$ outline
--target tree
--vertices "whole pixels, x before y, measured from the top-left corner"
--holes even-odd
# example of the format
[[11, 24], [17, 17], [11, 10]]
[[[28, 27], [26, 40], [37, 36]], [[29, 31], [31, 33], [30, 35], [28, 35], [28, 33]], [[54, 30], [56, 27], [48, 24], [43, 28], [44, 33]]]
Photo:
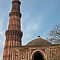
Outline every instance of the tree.
[[60, 25], [58, 25], [51, 31], [50, 31], [48, 40], [52, 43], [56, 44], [60, 44]]

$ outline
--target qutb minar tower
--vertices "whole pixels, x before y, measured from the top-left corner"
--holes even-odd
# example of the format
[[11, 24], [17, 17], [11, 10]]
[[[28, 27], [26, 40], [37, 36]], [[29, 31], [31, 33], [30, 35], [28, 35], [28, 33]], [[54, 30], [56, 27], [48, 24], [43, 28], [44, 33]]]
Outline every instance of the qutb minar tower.
[[21, 38], [22, 38], [21, 24], [21, 20], [19, 19], [21, 19], [20, 6], [21, 2], [18, 0], [12, 0], [12, 8], [10, 14], [9, 13], [10, 18], [9, 22], [8, 29], [6, 32], [6, 38], [4, 50], [3, 56], [3, 60], [12, 60], [12, 53], [11, 48], [15, 46], [15, 47], [18, 46], [22, 46]]

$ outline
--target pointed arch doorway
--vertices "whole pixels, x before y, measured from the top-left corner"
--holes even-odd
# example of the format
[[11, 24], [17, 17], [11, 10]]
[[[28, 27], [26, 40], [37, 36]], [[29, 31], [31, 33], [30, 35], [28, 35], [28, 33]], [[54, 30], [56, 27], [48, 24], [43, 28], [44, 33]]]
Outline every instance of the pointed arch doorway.
[[44, 60], [43, 55], [38, 51], [34, 53], [32, 57], [32, 60]]

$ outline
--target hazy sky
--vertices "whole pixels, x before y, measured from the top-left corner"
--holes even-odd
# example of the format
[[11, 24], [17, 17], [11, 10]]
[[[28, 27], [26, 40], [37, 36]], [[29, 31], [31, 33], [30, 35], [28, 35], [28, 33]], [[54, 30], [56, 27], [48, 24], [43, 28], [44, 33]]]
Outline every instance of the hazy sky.
[[[23, 45], [28, 43], [30, 41], [34, 39], [39, 35], [43, 38], [46, 38], [46, 34], [51, 30], [58, 24], [60, 24], [60, 0], [21, 0], [21, 11], [22, 15], [21, 22], [21, 27], [23, 32], [23, 36], [22, 40], [23, 44], [22, 42]], [[0, 0], [0, 60], [2, 59], [3, 52], [5, 41], [5, 32], [8, 28], [9, 20], [9, 13], [11, 10], [12, 4], [12, 0]]]

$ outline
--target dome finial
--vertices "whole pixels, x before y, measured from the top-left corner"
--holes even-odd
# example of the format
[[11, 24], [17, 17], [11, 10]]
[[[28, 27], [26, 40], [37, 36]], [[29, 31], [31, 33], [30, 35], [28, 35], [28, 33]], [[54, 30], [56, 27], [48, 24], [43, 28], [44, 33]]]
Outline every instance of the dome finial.
[[40, 37], [39, 35], [38, 37]]
[[20, 1], [18, 0], [11, 0], [14, 1]]
[[41, 37], [39, 36], [38, 34], [37, 39]]

